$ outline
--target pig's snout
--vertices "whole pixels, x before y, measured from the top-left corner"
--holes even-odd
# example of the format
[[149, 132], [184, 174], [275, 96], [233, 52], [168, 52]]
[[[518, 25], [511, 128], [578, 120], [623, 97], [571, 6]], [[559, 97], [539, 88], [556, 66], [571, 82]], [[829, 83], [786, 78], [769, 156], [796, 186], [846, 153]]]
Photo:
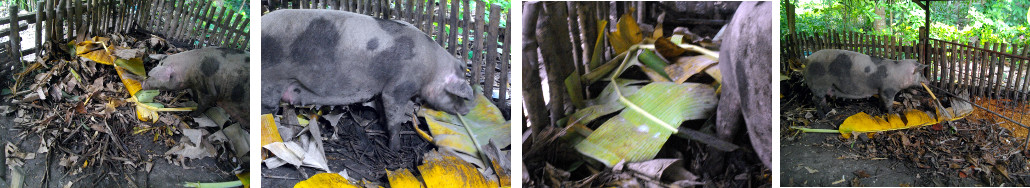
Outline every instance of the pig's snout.
[[463, 103], [462, 105], [458, 106], [456, 110], [455, 111], [460, 115], [464, 115], [468, 114], [471, 110], [469, 104], [473, 102], [466, 100], [460, 100], [459, 102]]

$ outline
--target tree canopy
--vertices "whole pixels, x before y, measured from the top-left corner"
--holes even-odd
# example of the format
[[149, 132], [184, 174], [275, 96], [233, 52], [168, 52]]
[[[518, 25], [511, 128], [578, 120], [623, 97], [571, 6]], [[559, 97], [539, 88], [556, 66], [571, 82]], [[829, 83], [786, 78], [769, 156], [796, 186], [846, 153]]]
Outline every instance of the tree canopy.
[[[925, 13], [915, 2], [908, 0], [789, 0], [794, 6], [796, 33], [823, 33], [827, 31], [847, 31], [878, 35], [888, 35], [900, 37], [904, 40], [917, 41], [919, 28], [923, 26]], [[981, 43], [985, 42], [1018, 44], [1023, 45], [1030, 43], [1030, 15], [1028, 11], [1030, 0], [974, 0], [970, 1], [938, 1], [930, 2], [930, 37], [936, 39], [963, 42]], [[780, 18], [781, 34], [785, 35], [788, 31], [787, 3], [781, 2]]]

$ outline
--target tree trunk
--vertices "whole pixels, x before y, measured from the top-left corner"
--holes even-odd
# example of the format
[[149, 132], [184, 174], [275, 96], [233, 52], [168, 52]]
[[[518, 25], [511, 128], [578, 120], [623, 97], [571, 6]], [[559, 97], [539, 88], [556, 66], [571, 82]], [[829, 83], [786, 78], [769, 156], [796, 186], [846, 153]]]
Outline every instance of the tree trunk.
[[785, 5], [786, 16], [788, 31], [789, 34], [792, 35], [796, 34], [796, 20], [795, 7], [793, 3], [792, 4], [790, 0], [783, 1], [785, 2], [786, 6]]
[[572, 47], [568, 26], [566, 4], [559, 2], [545, 2], [543, 5], [543, 10], [540, 12], [536, 29], [537, 42], [540, 43], [540, 51], [547, 74], [547, 79], [549, 87], [549, 106], [552, 124], [563, 118], [566, 112], [570, 112], [569, 98], [565, 91], [564, 79], [570, 75], [574, 69], [572, 59], [568, 58]]
[[886, 24], [885, 20], [886, 16], [886, 7], [884, 6], [876, 6], [874, 9], [874, 13], [880, 17], [874, 20], [874, 26], [873, 24], [874, 31], [880, 31], [886, 29]]
[[526, 60], [522, 64], [522, 79], [523, 83], [522, 88], [524, 104], [523, 103], [524, 111], [528, 117], [532, 132], [537, 133], [545, 126], [549, 126], [547, 108], [544, 101], [539, 70], [540, 67], [537, 61], [538, 57], [537, 51], [538, 45], [536, 38], [535, 30], [537, 17], [539, 13], [539, 2], [529, 2], [525, 4], [523, 11], [523, 22], [525, 25], [522, 32], [523, 36], [523, 60]]

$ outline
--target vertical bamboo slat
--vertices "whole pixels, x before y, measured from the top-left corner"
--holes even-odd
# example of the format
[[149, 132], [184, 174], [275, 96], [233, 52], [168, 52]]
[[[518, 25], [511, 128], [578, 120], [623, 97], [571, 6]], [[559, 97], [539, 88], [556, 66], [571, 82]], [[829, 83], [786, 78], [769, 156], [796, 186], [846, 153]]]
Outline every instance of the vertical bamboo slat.
[[10, 32], [9, 37], [9, 41], [11, 49], [9, 49], [11, 59], [15, 60], [20, 61], [21, 57], [20, 50], [21, 52], [19, 37], [20, 39], [19, 33], [18, 16], [17, 18], [18, 9], [17, 5], [12, 5], [8, 7], [9, 13], [9, 18], [8, 16], [10, 27], [9, 25]]
[[498, 63], [497, 58], [497, 47], [498, 27], [500, 24], [499, 18], [500, 6], [498, 5], [491, 5], [490, 11], [489, 28], [487, 31], [489, 32], [487, 43], [487, 58], [485, 62], [488, 68], [485, 71], [485, 77], [483, 86], [484, 90], [484, 94], [487, 96], [492, 96], [493, 92], [494, 80], [494, 74], [496, 67]]
[[[506, 25], [504, 33], [504, 39], [503, 52], [501, 58], [501, 74], [500, 78], [499, 85], [498, 101], [502, 102], [506, 100], [507, 96], [507, 92], [510, 74], [510, 51], [512, 47], [511, 38], [511, 34], [510, 15], [505, 15]], [[508, 109], [508, 106], [504, 106], [504, 109]]]
[[[1020, 101], [1024, 101], [1027, 100], [1028, 93], [1030, 88], [1030, 80], [1027, 80], [1030, 75], [1030, 71], [1028, 68], [1030, 63], [1030, 59], [1024, 59], [1020, 65], [1020, 70], [1022, 70], [1022, 74], [1019, 75], [1022, 82], [1018, 85], [1021, 85], [1019, 91], [1021, 94]], [[1023, 50], [1022, 57], [1030, 57], [1030, 45], [1023, 45]]]
[[37, 56], [41, 56], [42, 48], [43, 44], [42, 37], [43, 33], [42, 32], [44, 11], [39, 11], [43, 8], [44, 2], [41, 0], [37, 1], [36, 2], [36, 6], [37, 10], [35, 24], [35, 40], [37, 48], [36, 52]]
[[458, 17], [457, 17], [459, 13], [460, 1], [451, 1], [450, 7], [450, 19], [449, 23], [450, 31], [447, 38], [449, 53], [454, 54], [458, 51], [457, 34], [460, 29], [458, 26]]
[[485, 43], [483, 38], [485, 30], [486, 24], [484, 16], [485, 10], [485, 3], [477, 2], [475, 18], [476, 28], [474, 34], [474, 45], [473, 49], [474, 57], [472, 63], [472, 69], [473, 79], [472, 84], [479, 84], [482, 77], [482, 65], [484, 61], [483, 52], [484, 45]]

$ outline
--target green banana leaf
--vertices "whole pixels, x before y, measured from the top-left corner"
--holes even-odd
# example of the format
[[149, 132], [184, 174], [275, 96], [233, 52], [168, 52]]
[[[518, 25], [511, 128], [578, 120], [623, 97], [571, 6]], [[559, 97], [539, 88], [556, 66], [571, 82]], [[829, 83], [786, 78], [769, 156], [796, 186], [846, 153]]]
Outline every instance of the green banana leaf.
[[[483, 96], [481, 87], [475, 86], [475, 92], [476, 94], [475, 105], [468, 114], [460, 117], [445, 112], [433, 110], [428, 108], [422, 108], [419, 112], [419, 116], [425, 117], [427, 123], [432, 134], [428, 139], [441, 148], [448, 148], [469, 155], [473, 158], [478, 158], [482, 161], [467, 161], [478, 165], [491, 164], [482, 162], [491, 160], [478, 150], [491, 141], [499, 148], [503, 148], [510, 145], [510, 122], [504, 119], [499, 109], [485, 97]], [[464, 159], [469, 160], [466, 156]]]
[[[642, 161], [652, 159], [657, 153], [661, 147], [676, 130], [680, 123], [687, 120], [707, 118], [712, 112], [717, 103], [714, 88], [710, 85], [691, 83], [677, 84], [669, 82], [654, 82], [643, 87], [635, 93], [626, 97], [628, 101], [640, 109], [626, 109], [616, 116], [609, 119], [584, 140], [575, 146], [576, 150], [609, 166], [624, 160], [628, 162]], [[669, 125], [673, 126], [672, 129], [665, 127], [647, 116], [652, 116]]]

